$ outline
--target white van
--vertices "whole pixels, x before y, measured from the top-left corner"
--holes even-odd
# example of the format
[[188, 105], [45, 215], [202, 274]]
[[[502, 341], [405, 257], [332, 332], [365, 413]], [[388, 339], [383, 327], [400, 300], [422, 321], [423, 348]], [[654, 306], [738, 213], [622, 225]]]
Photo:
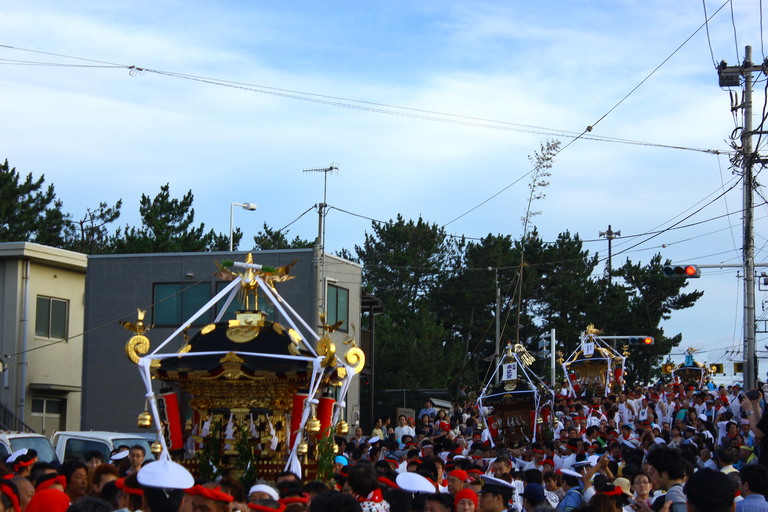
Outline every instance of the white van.
[[50, 462], [59, 462], [54, 450], [49, 441], [45, 436], [34, 433], [27, 433], [1, 430], [0, 433], [0, 460], [5, 460], [9, 454], [21, 449], [33, 449], [37, 452], [39, 461]]
[[56, 455], [61, 460], [73, 456], [83, 458], [87, 452], [95, 450], [101, 453], [105, 461], [109, 461], [112, 450], [122, 445], [130, 447], [137, 445], [144, 447], [147, 460], [155, 460], [150, 450], [150, 444], [145, 435], [100, 431], [60, 431], [54, 433], [51, 439]]

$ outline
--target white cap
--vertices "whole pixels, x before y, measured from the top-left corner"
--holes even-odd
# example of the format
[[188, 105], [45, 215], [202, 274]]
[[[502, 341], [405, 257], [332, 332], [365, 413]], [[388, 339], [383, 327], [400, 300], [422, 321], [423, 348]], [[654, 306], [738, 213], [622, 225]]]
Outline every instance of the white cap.
[[170, 489], [188, 489], [194, 486], [194, 478], [188, 470], [179, 464], [169, 460], [159, 460], [150, 463], [140, 469], [137, 475], [138, 482], [143, 486]]
[[376, 443], [381, 439], [377, 436], [373, 436], [375, 437], [371, 437], [368, 442], [370, 443], [368, 444], [374, 444]]
[[658, 444], [666, 444], [666, 441], [661, 437], [656, 437], [654, 440], [655, 443]]
[[118, 452], [111, 456], [111, 461], [117, 461], [121, 460], [125, 458], [129, 455], [129, 450], [123, 450]]
[[24, 448], [21, 449], [16, 451], [15, 451], [9, 455], [10, 456], [6, 459], [6, 463], [11, 463], [15, 462], [18, 457], [25, 455], [28, 453], [28, 449]]
[[248, 494], [252, 494], [256, 492], [262, 492], [269, 495], [275, 501], [279, 500], [279, 495], [277, 491], [272, 487], [268, 485], [264, 484], [258, 484], [251, 487]]
[[582, 478], [582, 475], [570, 469], [565, 468], [561, 468], [559, 471], [561, 474], [570, 476], [578, 478]]
[[399, 473], [396, 479], [396, 483], [400, 489], [413, 493], [432, 494], [436, 492], [436, 489], [434, 485], [422, 475], [413, 472]]

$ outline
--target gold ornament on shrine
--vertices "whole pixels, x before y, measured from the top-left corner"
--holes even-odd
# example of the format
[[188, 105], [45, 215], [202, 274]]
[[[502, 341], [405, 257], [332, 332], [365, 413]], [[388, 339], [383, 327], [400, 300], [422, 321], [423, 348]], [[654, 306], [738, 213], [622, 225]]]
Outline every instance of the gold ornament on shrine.
[[349, 433], [349, 426], [347, 422], [343, 420], [342, 420], [337, 423], [336, 427], [336, 431], [337, 435], [341, 436], [346, 435]]
[[118, 322], [126, 329], [135, 333], [135, 336], [131, 337], [126, 344], [125, 349], [125, 354], [133, 363], [137, 364], [141, 356], [145, 355], [149, 352], [150, 346], [150, 341], [144, 334], [152, 328], [152, 324], [148, 326], [144, 324], [144, 320], [146, 312], [145, 310], [137, 309], [137, 320], [135, 323], [122, 321]]
[[146, 410], [139, 414], [137, 422], [137, 427], [144, 429], [149, 429], [152, 424], [152, 415]]
[[306, 425], [306, 429], [308, 434], [315, 435], [319, 433], [321, 429], [321, 423], [319, 419], [315, 416], [313, 416], [307, 421]]
[[150, 450], [152, 454], [159, 455], [162, 451], [162, 445], [159, 441], [155, 441], [151, 446]]
[[301, 456], [307, 455], [308, 451], [308, 445], [305, 441], [301, 440], [303, 441], [298, 445], [297, 450], [297, 454]]

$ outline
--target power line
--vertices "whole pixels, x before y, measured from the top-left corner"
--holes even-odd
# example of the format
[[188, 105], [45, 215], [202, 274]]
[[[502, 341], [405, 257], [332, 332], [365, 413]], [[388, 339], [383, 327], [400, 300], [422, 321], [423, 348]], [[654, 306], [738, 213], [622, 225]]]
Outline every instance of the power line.
[[[327, 105], [388, 115], [488, 129], [525, 133], [555, 137], [578, 139], [668, 149], [672, 149], [715, 154], [730, 153], [730, 151], [657, 143], [597, 135], [585, 135], [591, 128], [581, 133], [498, 120], [411, 107], [407, 107], [369, 101], [289, 89], [239, 82], [216, 78], [107, 62], [0, 44], [4, 48], [98, 63], [103, 65], [84, 65], [80, 66], [56, 63], [26, 62], [29, 65], [38, 65], [92, 68], [120, 68], [128, 70], [131, 76], [148, 73], [198, 82], [213, 85]], [[7, 63], [20, 64], [25, 62], [6, 59]]]

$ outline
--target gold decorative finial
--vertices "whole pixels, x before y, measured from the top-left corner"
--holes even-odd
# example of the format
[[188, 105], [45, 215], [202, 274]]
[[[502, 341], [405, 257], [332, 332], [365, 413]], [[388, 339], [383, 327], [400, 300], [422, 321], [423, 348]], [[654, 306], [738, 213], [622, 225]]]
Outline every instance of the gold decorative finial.
[[149, 331], [154, 326], [150, 325], [148, 326], [144, 324], [144, 320], [146, 312], [146, 310], [137, 309], [137, 322], [134, 323], [132, 322], [119, 321], [120, 325], [121, 325], [126, 329], [139, 335], [142, 335]]
[[140, 357], [148, 353], [150, 348], [150, 341], [144, 334], [149, 331], [152, 327], [144, 324], [146, 310], [137, 309], [137, 319], [136, 323], [120, 321], [120, 325], [136, 334], [127, 341], [125, 348], [125, 354], [133, 363], [138, 364]]
[[526, 366], [530, 366], [534, 361], [535, 363], [535, 358], [529, 353], [523, 345], [518, 343], [514, 346], [514, 350], [523, 364]]
[[599, 335], [603, 333], [602, 331], [596, 328], [595, 328], [594, 324], [589, 324], [586, 328], [586, 334], [589, 335]]

